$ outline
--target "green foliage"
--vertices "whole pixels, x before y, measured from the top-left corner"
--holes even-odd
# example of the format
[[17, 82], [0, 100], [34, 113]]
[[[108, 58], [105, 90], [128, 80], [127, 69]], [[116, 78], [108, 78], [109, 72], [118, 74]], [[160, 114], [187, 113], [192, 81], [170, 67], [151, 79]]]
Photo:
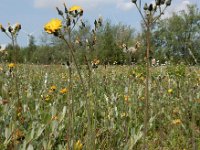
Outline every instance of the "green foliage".
[[155, 56], [161, 60], [163, 61], [170, 60], [173, 62], [178, 63], [182, 61], [182, 62], [186, 62], [188, 64], [195, 64], [199, 62], [200, 50], [199, 52], [200, 47], [199, 40], [199, 32], [200, 30], [199, 25], [200, 17], [200, 13], [196, 5], [188, 5], [187, 10], [184, 10], [178, 13], [173, 13], [172, 17], [165, 19], [161, 20], [158, 25], [154, 30], [154, 39], [153, 43], [155, 44]]
[[[26, 149], [29, 147], [36, 149], [66, 149], [66, 145], [67, 141], [66, 137], [67, 133], [70, 104], [69, 93], [61, 94], [60, 91], [63, 87], [69, 88], [68, 82], [69, 77], [65, 66], [59, 65], [44, 66], [34, 65], [20, 65], [13, 69], [10, 75], [5, 72], [9, 71], [8, 66], [0, 66], [4, 69], [0, 73], [0, 148], [5, 149]], [[73, 90], [72, 90], [74, 110], [74, 121], [73, 128], [75, 141], [80, 140], [83, 144], [83, 148], [88, 139], [85, 134], [87, 130], [86, 97], [92, 99], [91, 108], [94, 113], [91, 117], [95, 123], [95, 143], [96, 149], [142, 149], [143, 129], [144, 91], [145, 81], [145, 70], [144, 66], [135, 67], [137, 68], [117, 66], [100, 67], [93, 71], [92, 81], [94, 88], [86, 94], [80, 90], [81, 84], [76, 72], [72, 75], [73, 83]], [[190, 68], [183, 65], [181, 66], [171, 66], [167, 68], [152, 68], [150, 92], [151, 99], [150, 104], [151, 110], [150, 115], [148, 135], [148, 145], [150, 149], [191, 149], [192, 145], [190, 141], [192, 130], [196, 131], [195, 138], [196, 142], [200, 142], [199, 129], [199, 98], [200, 92], [199, 85], [199, 68]], [[17, 92], [14, 85], [16, 75], [20, 79], [18, 91]], [[22, 108], [18, 107], [16, 98], [19, 91], [22, 104]], [[191, 128], [191, 115], [195, 114], [195, 128]], [[87, 79], [87, 71], [85, 70], [82, 75]], [[175, 119], [180, 119], [181, 123], [173, 123]], [[56, 86], [55, 90], [51, 90], [52, 85]], [[167, 91], [172, 88], [172, 92]]]

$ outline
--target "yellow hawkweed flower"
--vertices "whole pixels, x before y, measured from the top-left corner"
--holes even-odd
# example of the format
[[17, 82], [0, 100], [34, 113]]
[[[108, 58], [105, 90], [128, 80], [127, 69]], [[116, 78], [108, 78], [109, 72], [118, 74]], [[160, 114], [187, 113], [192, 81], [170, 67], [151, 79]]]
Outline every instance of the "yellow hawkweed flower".
[[79, 139], [75, 144], [74, 146], [74, 150], [82, 150], [83, 149], [83, 145]]
[[3, 71], [3, 69], [0, 65], [0, 71]]
[[78, 11], [83, 11], [83, 10], [80, 6], [74, 5], [76, 6], [72, 6], [69, 10], [69, 12]]
[[64, 88], [59, 91], [61, 92], [59, 93], [64, 94], [68, 92], [68, 89], [66, 88]]
[[17, 23], [16, 23], [14, 27], [14, 31], [17, 32], [21, 29], [21, 24]]
[[55, 91], [57, 87], [54, 85], [52, 86], [51, 86], [50, 90], [53, 91]]
[[174, 119], [176, 120], [172, 120], [172, 124], [174, 125], [178, 125], [182, 124], [182, 121], [179, 119]]
[[52, 19], [51, 21], [47, 23], [44, 27], [44, 29], [47, 33], [52, 34], [56, 32], [60, 29], [61, 29], [62, 25], [62, 21], [58, 19]]
[[170, 94], [174, 91], [172, 89], [168, 89], [168, 93]]
[[54, 115], [56, 116], [52, 116], [51, 120], [53, 121], [54, 120], [58, 120], [58, 116]]
[[15, 64], [14, 63], [10, 63], [9, 65], [8, 63], [8, 66], [10, 69], [15, 67]]
[[128, 102], [129, 98], [129, 96], [128, 95], [124, 95], [124, 101], [127, 102]]
[[44, 97], [45, 101], [49, 101], [50, 99], [50, 95], [47, 95]]

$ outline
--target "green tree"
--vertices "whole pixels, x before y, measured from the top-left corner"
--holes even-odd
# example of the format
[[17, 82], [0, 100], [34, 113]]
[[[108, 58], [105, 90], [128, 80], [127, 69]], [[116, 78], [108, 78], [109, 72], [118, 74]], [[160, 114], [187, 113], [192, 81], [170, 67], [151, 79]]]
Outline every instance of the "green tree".
[[196, 5], [187, 5], [187, 10], [183, 10], [177, 13], [173, 13], [172, 17], [165, 19], [161, 20], [158, 25], [154, 30], [154, 41], [156, 49], [156, 57], [162, 60], [170, 60], [175, 62], [176, 63], [182, 61], [188, 64], [189, 63], [195, 64], [199, 62], [200, 54], [200, 50], [199, 52], [200, 46], [199, 42], [200, 36], [200, 13]]

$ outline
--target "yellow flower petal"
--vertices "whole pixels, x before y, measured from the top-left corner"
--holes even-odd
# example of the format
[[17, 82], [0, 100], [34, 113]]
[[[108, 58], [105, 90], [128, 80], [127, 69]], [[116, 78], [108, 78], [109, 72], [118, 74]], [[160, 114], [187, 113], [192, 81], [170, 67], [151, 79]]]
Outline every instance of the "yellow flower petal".
[[61, 29], [62, 25], [62, 21], [58, 19], [52, 19], [51, 21], [47, 23], [44, 27], [45, 32], [46, 32], [50, 34], [52, 34], [56, 32], [57, 30]]
[[83, 9], [79, 6], [76, 5], [72, 6], [69, 10], [69, 12], [76, 11], [83, 11]]

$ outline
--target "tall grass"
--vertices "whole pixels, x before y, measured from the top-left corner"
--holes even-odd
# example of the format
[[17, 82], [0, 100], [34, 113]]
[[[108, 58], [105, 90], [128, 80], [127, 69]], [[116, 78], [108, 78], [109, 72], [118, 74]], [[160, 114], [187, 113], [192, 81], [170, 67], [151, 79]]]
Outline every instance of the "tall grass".
[[[0, 128], [0, 149], [25, 149], [29, 148], [40, 149], [67, 149], [68, 134], [67, 130], [70, 126], [73, 133], [74, 146], [79, 140], [83, 145], [83, 149], [87, 149], [86, 144], [88, 141], [88, 118], [85, 98], [89, 98], [88, 100], [91, 112], [92, 126], [95, 131], [91, 133], [94, 139], [95, 149], [142, 149], [143, 127], [144, 129], [143, 114], [145, 107], [145, 68], [142, 66], [133, 67], [129, 66], [108, 66], [106, 69], [101, 66], [97, 69], [92, 71], [92, 76], [88, 78], [88, 72], [85, 66], [82, 66], [83, 74], [83, 78], [92, 81], [91, 88], [87, 94], [80, 90], [82, 87], [77, 71], [72, 74], [72, 88], [71, 93], [73, 96], [73, 116], [69, 113], [72, 108], [68, 98], [70, 92], [62, 93], [59, 91], [64, 88], [69, 89], [68, 78], [68, 74], [65, 66], [52, 66], [18, 65], [19, 91], [19, 95], [22, 105], [20, 113], [16, 114], [17, 102], [17, 92], [14, 84], [15, 78], [7, 74], [8, 67], [1, 65], [2, 69], [0, 79]], [[200, 142], [199, 131], [199, 110], [200, 101], [199, 85], [200, 83], [199, 68], [189, 68], [185, 66], [170, 66], [163, 68], [151, 68], [150, 85], [150, 101], [149, 105], [150, 109], [149, 114], [147, 142], [149, 149], [192, 149], [192, 147], [198, 148], [198, 143]], [[52, 85], [57, 86], [54, 91], [50, 90]], [[73, 119], [73, 127], [69, 120]], [[17, 114], [18, 120], [14, 119]]]

